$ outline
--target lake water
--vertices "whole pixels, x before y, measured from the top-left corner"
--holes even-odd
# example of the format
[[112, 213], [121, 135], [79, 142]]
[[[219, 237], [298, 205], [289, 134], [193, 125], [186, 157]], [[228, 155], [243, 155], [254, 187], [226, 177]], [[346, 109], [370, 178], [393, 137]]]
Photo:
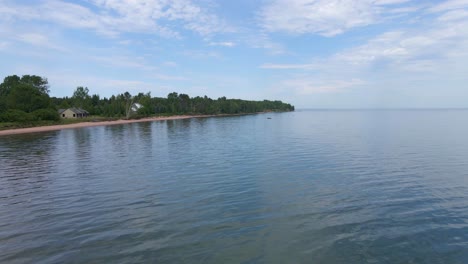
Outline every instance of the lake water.
[[468, 110], [402, 110], [398, 111], [302, 111], [230, 117], [202, 118], [74, 129], [43, 133], [0, 137], [0, 263], [134, 263], [138, 262], [167, 263], [468, 263]]

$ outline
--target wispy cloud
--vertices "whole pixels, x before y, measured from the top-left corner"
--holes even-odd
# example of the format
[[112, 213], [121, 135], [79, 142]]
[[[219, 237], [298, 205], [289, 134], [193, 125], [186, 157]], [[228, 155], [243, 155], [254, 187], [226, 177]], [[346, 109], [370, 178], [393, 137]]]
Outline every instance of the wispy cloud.
[[236, 43], [227, 41], [225, 42], [210, 42], [209, 45], [212, 46], [219, 46], [228, 47], [232, 47], [236, 46]]
[[318, 67], [318, 65], [314, 64], [280, 64], [266, 63], [262, 65], [261, 64], [260, 68], [265, 69], [271, 69], [290, 70], [306, 70], [313, 69]]
[[[279, 64], [269, 63], [261, 65], [260, 68], [269, 69], [291, 69], [312, 70], [323, 69], [330, 65], [335, 65], [342, 64], [344, 68], [355, 67], [366, 67], [370, 66], [374, 67], [391, 66], [396, 69], [405, 69], [405, 65], [412, 65], [413, 70], [419, 60], [424, 69], [429, 69], [432, 60], [436, 65], [438, 61], [444, 60], [449, 58], [456, 59], [452, 54], [466, 54], [468, 47], [468, 11], [461, 8], [457, 10], [453, 10], [454, 7], [447, 12], [442, 12], [430, 22], [416, 28], [403, 28], [396, 30], [385, 32], [370, 39], [364, 44], [338, 52], [331, 56], [326, 58], [317, 58], [310, 63], [306, 64]], [[446, 10], [439, 7], [437, 10]]]
[[458, 9], [467, 8], [468, 6], [468, 1], [466, 0], [447, 0], [449, 1], [444, 1], [440, 3], [435, 5], [428, 9], [428, 11], [433, 12], [441, 12]]
[[67, 49], [61, 46], [56, 44], [52, 41], [45, 35], [38, 33], [22, 33], [18, 35], [17, 35], [16, 39], [20, 40], [20, 41], [31, 45], [35, 47], [40, 47], [61, 51], [67, 51]]
[[443, 22], [448, 21], [452, 21], [463, 20], [468, 18], [468, 11], [466, 10], [455, 10], [447, 12], [438, 18], [438, 20]]
[[[160, 68], [155, 66], [148, 62], [142, 57], [116, 56], [88, 56], [89, 59], [101, 64], [105, 65], [119, 68], [123, 68], [136, 69], [145, 72], [146, 76], [151, 79], [155, 79], [169, 81], [179, 81], [186, 80], [186, 78], [180, 75], [173, 75], [165, 74], [161, 73]], [[165, 62], [162, 64], [171, 67], [178, 66], [172, 62]]]
[[258, 33], [254, 32], [249, 32], [245, 38], [244, 37], [244, 42], [249, 46], [254, 48], [267, 50], [270, 54], [277, 55], [282, 55], [287, 53], [287, 49], [284, 46], [284, 45], [271, 39], [271, 37], [267, 34], [263, 32]]
[[[35, 4], [22, 5], [16, 2], [6, 0], [0, 8], [0, 14], [3, 20], [35, 20], [52, 22], [67, 28], [87, 29], [92, 30], [102, 35], [113, 36], [126, 32], [133, 33], [155, 33], [162, 36], [171, 37], [177, 37], [181, 35], [176, 24], [181, 23], [185, 29], [203, 35], [208, 35], [226, 30], [226, 23], [209, 11], [188, 0], [178, 0], [168, 1], [162, 0], [142, 1], [120, 0], [90, 0], [86, 6], [75, 3], [56, 0], [42, 1]], [[90, 3], [95, 8], [88, 8]]]
[[[452, 53], [462, 53], [468, 49], [468, 33], [466, 29], [468, 26], [468, 20], [442, 23], [441, 24], [440, 20], [424, 30], [416, 30], [412, 29], [386, 32], [372, 39], [365, 44], [337, 54], [332, 58], [353, 65], [374, 65], [377, 63], [392, 66], [396, 69], [404, 69], [405, 65], [412, 64], [419, 61], [424, 62], [424, 68], [427, 68], [428, 62], [432, 61], [437, 64], [437, 62], [452, 58]], [[444, 13], [441, 17], [447, 16]]]
[[186, 50], [181, 52], [181, 55], [189, 57], [193, 59], [202, 59], [213, 58], [218, 59], [222, 58], [222, 56], [219, 52], [208, 50]]
[[228, 28], [225, 22], [209, 11], [190, 0], [175, 0], [169, 1], [161, 0], [143, 1], [121, 0], [92, 0], [95, 4], [105, 10], [112, 11], [117, 14], [114, 18], [131, 27], [149, 29], [163, 25], [163, 29], [168, 30], [173, 27], [171, 21], [180, 21], [183, 25], [185, 29], [196, 32], [202, 35], [209, 35], [213, 33], [225, 31]]
[[[333, 0], [273, 0], [263, 8], [259, 14], [259, 20], [262, 27], [269, 32], [283, 32], [295, 34], [304, 34], [309, 33], [327, 36], [335, 36], [351, 29], [381, 22], [385, 18], [385, 14], [396, 8], [400, 8], [409, 0], [388, 0], [384, 1], [368, 0], [347, 1]], [[411, 8], [404, 11], [410, 12]]]
[[415, 81], [429, 82], [443, 78], [460, 79], [467, 78], [462, 69], [468, 67], [468, 20], [466, 6], [461, 4], [468, 1], [453, 1], [452, 5], [442, 5], [436, 8], [430, 7], [421, 12], [430, 12], [424, 23], [420, 23], [411, 27], [405, 26], [384, 32], [371, 38], [361, 45], [347, 48], [325, 57], [316, 56], [308, 62], [299, 64], [267, 63], [260, 65], [260, 69], [280, 70], [284, 71], [283, 77], [277, 81], [277, 85], [298, 95], [312, 95], [318, 93], [335, 93], [363, 86], [370, 87], [378, 87], [387, 82], [398, 83], [402, 88]]
[[166, 61], [162, 63], [162, 66], [167, 67], [177, 67], [178, 65], [176, 62], [172, 61]]
[[183, 81], [188, 80], [186, 77], [178, 75], [171, 75], [159, 73], [153, 73], [149, 76], [153, 79], [168, 81]]
[[94, 61], [103, 65], [126, 68], [134, 68], [136, 69], [150, 71], [154, 71], [158, 69], [157, 67], [151, 65], [147, 62], [145, 60], [143, 57], [132, 57], [120, 55], [121, 56], [102, 56], [95, 55], [91, 56], [87, 56], [90, 60]]
[[334, 93], [341, 92], [347, 88], [349, 88], [365, 84], [365, 82], [359, 79], [343, 80], [335, 80], [331, 79], [327, 80], [319, 80], [312, 78], [304, 77], [302, 78], [296, 78], [283, 81], [280, 85], [284, 90], [288, 90], [292, 92], [297, 95], [309, 95], [319, 93]]

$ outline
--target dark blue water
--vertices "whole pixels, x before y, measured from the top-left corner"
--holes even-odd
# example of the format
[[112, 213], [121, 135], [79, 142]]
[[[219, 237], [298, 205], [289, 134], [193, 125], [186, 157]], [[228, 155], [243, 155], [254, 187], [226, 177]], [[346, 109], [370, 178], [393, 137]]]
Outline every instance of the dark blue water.
[[0, 137], [0, 263], [133, 263], [137, 262], [168, 263], [468, 263], [468, 110], [426, 110], [422, 111], [300, 111], [289, 113], [181, 120], [76, 129], [44, 133]]

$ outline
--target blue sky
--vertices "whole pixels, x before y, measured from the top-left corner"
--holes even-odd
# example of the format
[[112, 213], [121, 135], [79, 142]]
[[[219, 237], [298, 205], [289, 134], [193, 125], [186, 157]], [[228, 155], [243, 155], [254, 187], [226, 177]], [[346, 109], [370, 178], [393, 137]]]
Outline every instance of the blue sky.
[[71, 96], [76, 86], [87, 86], [91, 92], [106, 96], [127, 91], [131, 93], [150, 92], [154, 96], [165, 96], [172, 91], [216, 98], [221, 96], [254, 100], [277, 99], [292, 103], [299, 108], [397, 108], [468, 107], [468, 0], [428, 1], [393, 0], [218, 0], [88, 0], [76, 1], [54, 0], [0, 0], [0, 76], [34, 74], [48, 77], [52, 96]]

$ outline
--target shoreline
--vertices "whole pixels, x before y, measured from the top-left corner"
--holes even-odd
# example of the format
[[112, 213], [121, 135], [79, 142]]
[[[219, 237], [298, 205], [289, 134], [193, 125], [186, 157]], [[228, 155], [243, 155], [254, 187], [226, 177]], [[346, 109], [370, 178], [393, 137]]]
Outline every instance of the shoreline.
[[223, 115], [175, 115], [177, 116], [158, 117], [154, 117], [138, 119], [130, 120], [123, 120], [123, 119], [112, 121], [85, 122], [70, 124], [58, 125], [42, 126], [26, 128], [18, 128], [14, 129], [0, 130], [0, 136], [23, 134], [34, 133], [54, 131], [67, 129], [71, 129], [91, 127], [99, 126], [116, 125], [136, 123], [147, 122], [174, 120], [212, 117], [221, 116]]

